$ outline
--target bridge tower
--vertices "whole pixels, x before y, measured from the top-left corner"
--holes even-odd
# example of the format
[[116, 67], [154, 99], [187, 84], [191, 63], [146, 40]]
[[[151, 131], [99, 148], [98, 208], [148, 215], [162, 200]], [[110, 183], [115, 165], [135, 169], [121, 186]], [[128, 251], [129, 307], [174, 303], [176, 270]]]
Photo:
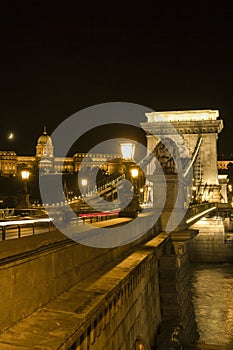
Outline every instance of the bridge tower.
[[[184, 111], [170, 111], [146, 113], [147, 121], [141, 123], [142, 128], [146, 131], [147, 137], [147, 145], [148, 153], [153, 151], [158, 142], [164, 137], [172, 139], [177, 145], [182, 163], [185, 163], [185, 159], [195, 157], [193, 164], [193, 170], [194, 184], [196, 191], [195, 196], [202, 201], [220, 201], [220, 195], [217, 162], [217, 138], [223, 127], [223, 121], [217, 118], [220, 116], [218, 110], [186, 110]], [[153, 173], [152, 163], [147, 173]], [[182, 135], [184, 142], [184, 146], [180, 141]]]

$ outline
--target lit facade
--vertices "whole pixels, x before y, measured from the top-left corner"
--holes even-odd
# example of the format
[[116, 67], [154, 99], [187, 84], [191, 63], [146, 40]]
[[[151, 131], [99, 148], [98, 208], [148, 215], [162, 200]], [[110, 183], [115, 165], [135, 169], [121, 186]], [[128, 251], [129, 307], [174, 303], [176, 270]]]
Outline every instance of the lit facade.
[[[193, 182], [197, 189], [201, 200], [219, 201], [219, 190], [220, 186], [218, 176], [217, 153], [217, 143], [218, 135], [221, 131], [223, 127], [223, 122], [219, 117], [219, 110], [186, 110], [182, 111], [174, 111], [154, 112], [146, 113], [147, 121], [140, 124], [145, 131], [147, 138], [147, 144], [148, 152], [152, 152], [161, 139], [166, 137], [174, 141], [178, 148], [181, 160], [185, 164], [185, 159], [192, 158], [196, 154], [193, 165]], [[151, 163], [148, 167], [148, 174], [153, 174], [155, 164]]]
[[218, 169], [221, 170], [228, 170], [228, 167], [231, 163], [233, 166], [233, 160], [221, 160], [217, 162], [218, 166]]
[[78, 171], [83, 160], [85, 160], [85, 166], [91, 168], [100, 166], [110, 173], [114, 172], [117, 165], [117, 163], [111, 160], [118, 158], [119, 160], [122, 156], [118, 154], [107, 154], [75, 153], [73, 157], [58, 157], [54, 155], [54, 146], [51, 137], [47, 133], [45, 127], [42, 135], [40, 135], [37, 141], [36, 146], [35, 156], [18, 156], [15, 151], [0, 151], [0, 176], [16, 176], [23, 169], [27, 169], [32, 173], [41, 169], [42, 172], [47, 173], [59, 173], [63, 172], [68, 173], [72, 173]]

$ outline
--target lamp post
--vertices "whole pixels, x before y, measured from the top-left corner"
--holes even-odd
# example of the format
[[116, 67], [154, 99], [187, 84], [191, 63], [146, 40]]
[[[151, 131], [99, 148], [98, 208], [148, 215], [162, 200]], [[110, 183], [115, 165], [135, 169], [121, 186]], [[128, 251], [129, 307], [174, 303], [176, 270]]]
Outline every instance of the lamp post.
[[121, 148], [122, 158], [126, 160], [132, 160], [134, 159], [135, 145], [134, 143], [130, 142], [120, 143]]
[[228, 200], [231, 204], [233, 207], [232, 203], [233, 203], [232, 188], [233, 189], [231, 182], [228, 186]]
[[84, 190], [83, 196], [87, 195], [86, 194], [86, 190], [88, 182], [87, 179], [83, 178], [82, 180], [81, 178], [81, 184]]
[[28, 189], [28, 186], [27, 186], [30, 175], [30, 174], [29, 170], [22, 170], [21, 173], [21, 177], [23, 181], [24, 187], [24, 196], [25, 196], [24, 200], [26, 208], [28, 208], [30, 205]]
[[197, 203], [197, 199], [196, 196], [197, 198], [197, 193], [196, 192], [197, 188], [194, 184], [194, 186], [192, 186], [192, 202], [193, 204], [197, 204], [196, 201]]
[[144, 203], [144, 187], [141, 187], [139, 191], [139, 201], [140, 203]]
[[139, 173], [139, 172], [138, 168], [132, 168], [131, 171], [131, 175], [133, 179], [134, 191], [137, 196], [138, 196], [138, 190], [137, 181]]
[[148, 204], [151, 204], [152, 202], [151, 193], [152, 187], [150, 186], [148, 186], [148, 199], [147, 200]]

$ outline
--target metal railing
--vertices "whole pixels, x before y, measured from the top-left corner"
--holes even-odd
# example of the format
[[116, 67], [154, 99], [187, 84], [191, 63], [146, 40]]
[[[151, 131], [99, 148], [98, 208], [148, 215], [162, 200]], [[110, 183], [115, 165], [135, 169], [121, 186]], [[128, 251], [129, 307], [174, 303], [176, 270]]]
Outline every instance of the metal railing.
[[51, 204], [47, 203], [41, 205], [37, 205], [37, 207], [46, 209], [48, 207], [61, 207], [76, 204], [81, 201], [87, 197], [94, 197], [98, 198], [105, 193], [111, 190], [114, 190], [118, 181], [125, 179], [125, 173], [121, 175], [116, 177], [108, 178], [108, 182], [102, 182], [97, 183], [95, 189], [89, 190], [81, 198], [81, 196], [71, 199], [63, 201], [65, 202], [49, 203]]
[[194, 205], [188, 208], [186, 215], [186, 222], [187, 224], [191, 224], [198, 220], [199, 219], [204, 216], [211, 212], [217, 208], [217, 204], [213, 202], [209, 203], [206, 203]]
[[108, 182], [106, 182], [102, 181], [97, 183], [96, 187], [98, 191], [101, 190], [103, 190], [111, 186], [115, 186], [117, 182], [123, 179], [125, 179], [125, 174], [121, 174], [123, 175], [120, 175], [116, 177], [113, 176], [108, 178]]
[[42, 218], [40, 219], [34, 219], [16, 220], [12, 220], [0, 221], [0, 225], [2, 236], [2, 241], [6, 240], [7, 238], [7, 229], [12, 229], [16, 228], [17, 232], [17, 238], [20, 238], [21, 236], [21, 230], [22, 226], [28, 226], [32, 228], [31, 236], [35, 234], [36, 224], [47, 223], [48, 223], [48, 231], [52, 230], [51, 229], [51, 225], [53, 221], [53, 219], [51, 218]]
[[93, 221], [97, 222], [100, 221], [107, 220], [119, 217], [119, 214], [120, 210], [114, 210], [110, 211], [100, 212], [90, 213], [80, 214], [77, 216], [83, 220], [83, 222], [84, 224], [86, 220], [90, 220], [90, 223], [94, 222]]
[[10, 216], [13, 216], [14, 214], [15, 208], [2, 208], [4, 209], [0, 209], [0, 220], [7, 218]]

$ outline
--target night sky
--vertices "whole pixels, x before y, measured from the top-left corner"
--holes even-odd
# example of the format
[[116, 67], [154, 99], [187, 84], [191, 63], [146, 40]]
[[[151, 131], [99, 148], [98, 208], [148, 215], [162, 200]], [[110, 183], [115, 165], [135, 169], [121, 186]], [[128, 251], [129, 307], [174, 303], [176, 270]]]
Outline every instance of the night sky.
[[[225, 2], [186, 2], [186, 7], [176, 2], [172, 6], [167, 2], [151, 7], [143, 1], [125, 2], [108, 2], [108, 7], [98, 2], [94, 5], [90, 2], [85, 5], [78, 1], [32, 1], [28, 2], [11, 0], [0, 4], [1, 48], [1, 77], [0, 81], [1, 105], [0, 150], [11, 149], [20, 155], [34, 155], [36, 140], [46, 124], [49, 134], [64, 120], [72, 114], [91, 105], [114, 101], [131, 102], [147, 106], [153, 110], [218, 109], [226, 127], [219, 138], [219, 155], [224, 153], [227, 158], [233, 151], [232, 139], [233, 131], [232, 114], [233, 110], [232, 85], [233, 78], [232, 21], [233, 14]], [[83, 137], [76, 151], [87, 151], [90, 146], [88, 139]], [[15, 133], [15, 140], [7, 140], [10, 131]], [[98, 137], [93, 133], [92, 142], [99, 142]], [[136, 137], [143, 139], [139, 132]]]

